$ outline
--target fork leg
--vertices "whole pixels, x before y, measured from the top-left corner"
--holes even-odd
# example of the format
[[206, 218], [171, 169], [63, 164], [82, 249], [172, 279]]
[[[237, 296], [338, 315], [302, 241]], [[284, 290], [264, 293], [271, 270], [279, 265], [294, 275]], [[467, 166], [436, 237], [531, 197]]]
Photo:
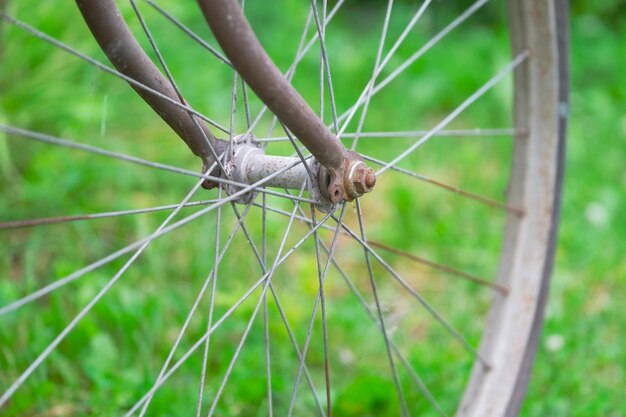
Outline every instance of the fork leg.
[[[150, 59], [136, 40], [121, 15], [114, 0], [76, 0], [78, 7], [85, 21], [93, 35], [108, 58], [119, 72], [158, 92], [176, 102], [186, 105], [184, 98], [178, 94], [175, 88]], [[130, 85], [175, 132], [184, 141], [194, 154], [201, 158], [205, 170], [214, 163], [216, 157], [223, 147], [221, 141], [217, 141], [214, 136], [202, 120], [170, 101], [151, 92], [132, 84]], [[214, 184], [206, 183], [204, 188], [209, 188]]]

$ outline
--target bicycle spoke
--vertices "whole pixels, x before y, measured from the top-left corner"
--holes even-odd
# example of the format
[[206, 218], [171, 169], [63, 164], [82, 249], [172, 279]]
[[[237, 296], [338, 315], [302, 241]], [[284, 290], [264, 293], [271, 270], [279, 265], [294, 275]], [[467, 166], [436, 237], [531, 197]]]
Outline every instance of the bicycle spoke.
[[[373, 70], [373, 74], [368, 84], [369, 86], [367, 90], [367, 98], [364, 104], [358, 124], [356, 133], [352, 141], [351, 150], [355, 150], [362, 130], [369, 106], [371, 96], [370, 93], [376, 80], [379, 69], [381, 57], [385, 42], [393, 6], [393, 0], [389, 0], [378, 47], [377, 55], [376, 56]], [[425, 9], [428, 3], [424, 3], [421, 9]], [[404, 408], [403, 411], [407, 411]]]
[[[289, 212], [279, 208], [269, 205], [265, 206], [266, 211], [275, 213], [280, 214], [284, 216], [290, 216]], [[294, 217], [298, 220], [307, 224], [313, 224], [310, 218], [304, 215], [297, 215]], [[335, 227], [330, 226], [326, 225], [321, 225], [320, 227], [327, 230], [334, 231]], [[252, 205], [259, 208], [263, 208], [263, 205], [259, 203], [252, 203]]]
[[[225, 386], [240, 355], [244, 344], [247, 338], [251, 328], [255, 320], [260, 307], [261, 307], [267, 291], [268, 285], [264, 284], [262, 292], [244, 331], [243, 337], [242, 336], [221, 383], [215, 396], [207, 417], [210, 417], [214, 415], [217, 405], [223, 393]], [[266, 279], [268, 283], [271, 276]]]
[[[282, 320], [297, 357], [298, 362], [302, 361], [303, 355], [302, 351], [300, 350], [291, 326], [288, 321], [286, 313], [280, 302], [277, 294], [273, 286], [270, 283], [270, 290], [280, 316]], [[303, 370], [304, 374], [313, 396], [318, 410], [322, 417], [326, 417], [323, 407], [318, 397], [316, 389], [311, 375], [306, 364], [304, 364]]]
[[248, 96], [248, 89], [247, 85], [243, 79], [241, 79], [241, 83], [242, 93], [244, 105], [246, 124], [246, 128], [248, 129], [250, 128], [252, 123], [251, 120], [251, 113]]
[[[270, 348], [269, 327], [268, 309], [267, 294], [264, 298], [264, 342], [265, 350], [266, 372], [267, 383], [268, 417], [273, 417], [273, 404], [271, 362]], [[265, 273], [267, 266], [267, 206], [266, 195], [262, 194], [262, 215], [261, 224], [262, 229], [261, 256], [259, 260], [264, 273]], [[269, 289], [273, 292], [272, 287]]]
[[[434, 136], [441, 137], [483, 137], [512, 136], [523, 135], [527, 133], [525, 129], [505, 128], [475, 128], [473, 129], [443, 129], [434, 134]], [[361, 132], [357, 134], [360, 139], [378, 139], [393, 140], [407, 138], [413, 138], [420, 137], [428, 133], [430, 130], [415, 130], [413, 131], [392, 131], [370, 132]], [[284, 142], [290, 140], [285, 136], [277, 136], [279, 137], [257, 138], [258, 142]], [[340, 139], [344, 140], [356, 138], [357, 132], [343, 133]]]
[[[319, 26], [319, 19], [317, 11], [317, 0], [312, 0], [310, 8], [311, 16], [315, 16], [316, 24], [316, 30], [320, 41], [319, 76], [319, 118], [324, 122], [325, 90], [325, 83], [324, 78], [325, 73], [324, 58], [324, 53], [322, 49], [322, 44], [325, 40], [325, 25], [321, 29]], [[322, 16], [321, 20], [325, 22], [325, 17], [327, 9], [326, 0], [322, 0]], [[337, 119], [333, 119], [334, 122]]]
[[221, 316], [211, 328], [210, 331], [207, 332], [200, 338], [183, 354], [179, 360], [175, 362], [169, 370], [162, 375], [144, 395], [125, 415], [125, 417], [131, 417], [137, 410], [140, 407], [153, 396], [156, 391], [170, 378], [172, 374], [178, 370], [197, 349], [204, 344], [206, 339], [219, 328], [224, 321], [233, 314], [234, 311], [245, 302], [256, 289], [258, 289], [265, 279], [265, 275], [257, 281]]
[[[388, 338], [389, 344], [395, 354], [399, 359], [420, 391], [426, 398], [430, 404], [437, 412], [441, 417], [447, 417], [430, 391], [409, 362], [389, 336]], [[350, 290], [352, 292], [374, 324], [382, 331], [379, 320], [376, 313], [374, 313], [368, 303], [363, 297], [345, 271], [339, 264], [337, 260], [333, 256], [332, 261], [334, 266], [339, 273]], [[328, 249], [322, 244], [325, 251], [328, 253]]]
[[209, 179], [218, 179], [217, 177], [213, 178], [208, 175], [160, 163], [147, 160], [118, 152], [110, 151], [91, 145], [84, 144], [37, 132], [29, 130], [6, 125], [0, 124], [0, 131], [12, 135], [57, 146], [73, 149], [106, 157], [162, 170], [195, 177]]
[[[328, 269], [329, 263], [337, 244], [340, 229], [343, 224], [343, 219], [346, 212], [346, 203], [343, 202], [339, 219], [336, 219], [331, 213], [327, 213], [336, 220], [338, 224], [334, 234], [329, 253], [329, 256], [325, 265], [320, 282], [320, 287], [317, 295], [315, 299], [310, 320], [309, 323], [301, 358], [292, 392], [289, 408], [288, 417], [292, 415], [301, 376], [309, 346], [313, 327], [315, 320], [317, 309], [323, 295], [325, 281], [329, 268]], [[317, 230], [318, 225], [314, 224], [312, 230]]]
[[[408, 409], [393, 357], [389, 339], [379, 300], [377, 287], [368, 251], [364, 247], [364, 257], [366, 262], [370, 284], [374, 298], [379, 321], [380, 328], [384, 338], [387, 354], [392, 375], [401, 407], [402, 412], [405, 417], [409, 415]], [[356, 204], [358, 221], [361, 237], [363, 241], [367, 241], [359, 199], [357, 199]]]
[[[304, 154], [303, 154], [301, 149], [298, 146], [293, 136], [286, 126], [280, 121], [281, 126], [288, 137], [292, 146], [294, 149], [296, 154], [299, 158], [306, 170], [308, 175], [309, 180], [311, 185], [315, 183], [316, 181], [315, 177], [312, 172], [310, 166], [306, 163]], [[285, 194], [290, 195], [288, 191], [289, 190], [285, 190]]]
[[490, 288], [506, 296], [509, 292], [508, 288], [501, 285], [465, 272], [447, 265], [434, 262], [426, 259], [391, 247], [375, 241], [367, 240], [366, 241], [370, 246], [379, 248], [403, 257], [414, 262], [457, 276], [482, 286]]
[[235, 71], [233, 71], [233, 78], [231, 96], [231, 107], [229, 129], [229, 143], [228, 154], [231, 161], [234, 157], [235, 148], [234, 146], [235, 132], [234, 134], [235, 124], [235, 119], [237, 99], [237, 89], [238, 73]]
[[[250, 128], [251, 124], [251, 118], [248, 99], [247, 92], [247, 86], [245, 80], [241, 77], [242, 96], [243, 94], [244, 107], [246, 123], [246, 128]], [[245, 10], [245, 0], [240, 1], [242, 12], [246, 11]], [[231, 122], [231, 129], [235, 128], [234, 127], [234, 121]], [[237, 77], [238, 75], [237, 71], [234, 71], [234, 76]], [[236, 87], [234, 87], [235, 93], [236, 95]]]
[[[338, 136], [342, 136], [350, 122], [363, 100], [367, 100], [369, 102], [372, 90], [375, 80], [379, 75], [400, 46], [418, 21], [422, 16], [430, 4], [432, 0], [426, 0], [418, 9], [413, 17], [402, 33], [397, 39], [393, 46], [380, 65], [375, 65], [374, 73], [366, 85], [358, 99], [356, 104], [346, 111], [339, 119], [341, 120], [345, 118], [344, 124], [339, 132]], [[383, 52], [381, 50], [383, 42], [379, 48], [379, 52]]]
[[[298, 46], [296, 50], [296, 60], [302, 49], [303, 51], [304, 46], [312, 19], [313, 13], [312, 6], [309, 11], [307, 19], [305, 25], [304, 23], [302, 34], [300, 38]], [[296, 73], [297, 65], [292, 65], [289, 69], [285, 74], [285, 78], [291, 82]], [[278, 120], [277, 116], [273, 114], [267, 136], [271, 136], [272, 133]], [[259, 113], [252, 126], [256, 124], [267, 109], [267, 106], [264, 106]], [[249, 126], [249, 133], [251, 128]]]
[[[235, 118], [237, 102], [238, 73], [233, 70], [233, 76], [231, 96], [231, 108], [229, 126], [229, 135], [228, 154], [231, 161], [234, 157], [235, 149], [234, 138], [235, 140]], [[206, 377], [210, 339], [210, 337], [207, 337], [203, 354], [203, 360], [201, 374], [200, 388], [198, 396], [198, 400], [196, 410], [196, 417], [200, 417], [202, 408], [202, 403], [204, 395], [204, 389]], [[210, 301], [208, 318], [207, 323], [207, 331], [211, 328], [213, 317], [215, 291], [216, 279], [214, 279], [210, 295]], [[219, 247], [219, 230], [216, 234], [216, 247]], [[216, 261], [215, 266], [215, 278], [217, 278], [217, 269], [218, 265]], [[218, 225], [220, 220], [220, 211], [217, 212]]]
[[[195, 344], [184, 353], [181, 357], [150, 389], [125, 415], [129, 417], [161, 386], [165, 383], [174, 372], [188, 359], [190, 355], [194, 353], [215, 330], [219, 328], [224, 321], [244, 302], [248, 299], [250, 295], [265, 282], [268, 275], [267, 272], [253, 284], [213, 325], [209, 332], [205, 333], [201, 338], [197, 340]], [[313, 234], [313, 231], [309, 231], [289, 250], [276, 262], [276, 268], [283, 263]], [[324, 222], [331, 216], [330, 212], [323, 219]]]
[[[215, 268], [212, 268], [209, 274], [205, 280], [201, 289], [196, 297], [188, 314], [179, 332], [157, 377], [157, 380], [162, 378], [170, 364], [186, 330], [200, 303], [209, 285], [214, 278]], [[226, 241], [216, 263], [221, 262], [227, 251], [237, 232], [242, 225], [244, 220], [249, 212], [249, 207], [247, 207], [242, 214], [233, 228]], [[144, 404], [140, 413], [140, 416], [144, 415], [150, 403], [152, 396], [149, 396]]]
[[[272, 282], [270, 284], [270, 290], [284, 325], [286, 329], [298, 358], [300, 361], [301, 354], [285, 313], [278, 299], [278, 296], [274, 290]], [[242, 224], [242, 230], [258, 262], [261, 267], [264, 274], [267, 272], [266, 261], [266, 253], [265, 246], [262, 247], [262, 251], [260, 254], [246, 226]], [[304, 373], [319, 411], [320, 411], [320, 415], [325, 416], [323, 408], [319, 399], [311, 376], [305, 363]], [[268, 391], [271, 387], [271, 372], [268, 370]], [[240, 217], [239, 213], [235, 205], [233, 205], [233, 210], [238, 219]], [[324, 221], [326, 221], [330, 216], [326, 214]], [[287, 217], [292, 215], [286, 211]], [[294, 219], [300, 217], [294, 215]], [[301, 212], [301, 207], [297, 209]], [[266, 349], [266, 355], [268, 354]]]
[[[13, 302], [6, 306], [0, 309], [0, 317], [57, 289], [114, 260], [140, 246], [151, 238], [147, 237], [131, 244], [87, 266], [31, 294]], [[236, 200], [243, 195], [260, 186], [289, 169], [300, 163], [300, 162], [289, 165], [258, 181], [248, 186], [193, 214], [188, 216], [156, 233], [155, 238], [162, 236], [188, 223], [226, 203]]]
[[[232, 65], [228, 59], [215, 48], [209, 44], [190, 29], [184, 25], [172, 15], [151, 0], [143, 0], [151, 6], [197, 43], [206, 49], [224, 63], [232, 67]], [[244, 102], [247, 127], [249, 130], [252, 126], [249, 104], [247, 86], [242, 78], [241, 82], [242, 86], [242, 91]]]
[[[514, 207], [505, 203], [502, 203], [487, 197], [467, 191], [457, 187], [432, 179], [428, 177], [397, 166], [392, 166], [391, 169], [393, 170], [409, 176], [455, 193], [467, 198], [477, 201], [485, 205], [510, 212], [519, 216], [523, 216], [524, 212], [523, 208]], [[388, 163], [379, 159], [367, 155], [361, 154], [363, 159], [380, 165], [384, 167], [388, 165]]]
[[[410, 294], [445, 328], [446, 328], [451, 335], [461, 343], [464, 347], [474, 358], [479, 360], [486, 370], [492, 367], [483, 357], [465, 338], [462, 334], [458, 331], [436, 310], [394, 269], [375, 251], [371, 247], [368, 243], [364, 241], [354, 232], [347, 226], [341, 222], [341, 227], [357, 242], [367, 250], [395, 279]], [[340, 222], [334, 215], [332, 217], [335, 221]]]
[[[142, 214], [175, 209], [179, 205], [175, 204], [166, 205], [146, 208], [125, 210], [86, 214], [78, 215], [41, 218], [0, 222], [0, 230], [22, 228], [56, 224], [87, 220], [92, 220], [115, 217]], [[216, 203], [219, 200], [202, 200], [204, 201], [192, 202], [184, 204], [183, 208], [195, 207], [200, 206], [204, 206]]]
[[507, 65], [490, 79], [474, 93], [463, 102], [428, 133], [421, 138], [395, 158], [376, 172], [377, 176], [383, 173], [392, 167], [425, 143], [432, 137], [434, 132], [442, 129], [446, 126], [468, 107], [489, 90], [502, 79], [511, 72], [529, 56], [529, 51], [524, 51], [518, 55]]
[[[318, 238], [316, 233], [315, 238], [315, 246], [320, 289], [318, 296], [322, 307], [322, 318], [324, 349], [324, 357], [326, 381], [327, 393], [327, 402], [328, 406], [327, 411], [329, 417], [331, 413], [330, 383], [329, 376], [328, 343], [326, 325], [324, 294], [323, 288], [325, 277], [322, 276], [322, 271], [320, 261], [320, 253], [319, 248], [322, 244], [326, 250], [328, 257], [324, 274], [326, 273], [330, 261], [334, 262], [333, 257], [333, 252], [327, 249], [323, 243]], [[408, 416], [408, 412], [400, 384], [397, 375], [392, 356], [390, 358], [394, 380], [400, 400], [404, 417]], [[315, 216], [315, 211], [311, 206], [311, 223], [314, 227], [316, 223]], [[335, 244], [335, 240], [338, 234], [339, 229], [337, 229], [331, 247]], [[311, 327], [309, 327], [309, 332], [306, 337], [310, 337], [310, 333]], [[369, 265], [369, 271], [372, 275], [371, 267]], [[384, 332], [385, 338], [387, 340], [386, 332]], [[317, 305], [315, 303], [314, 312]], [[301, 360], [303, 362], [304, 356]], [[358, 198], [357, 203], [358, 206]]]
[[[229, 146], [228, 153], [231, 160], [234, 158], [234, 140], [235, 118], [237, 98], [238, 73], [233, 70], [233, 75], [231, 99], [231, 109], [229, 127]], [[204, 389], [206, 377], [206, 373], [210, 340], [210, 337], [207, 337], [203, 354], [203, 359], [199, 395], [196, 410], [196, 417], [200, 417], [202, 408], [202, 403], [204, 395]], [[209, 311], [207, 323], [207, 331], [211, 328], [213, 317], [215, 290], [218, 263], [215, 261], [215, 278], [211, 289]], [[216, 247], [219, 247], [219, 228], [216, 234]], [[218, 209], [217, 220], [218, 225], [222, 216]]]
[[[329, 97], [331, 105], [331, 113], [335, 132], [339, 131], [338, 130], [337, 111], [330, 67], [326, 50], [325, 39], [325, 33], [326, 25], [321, 25], [317, 9], [317, 0], [311, 0], [312, 5], [311, 9], [313, 13], [320, 45], [320, 79], [321, 103], [324, 103], [324, 74], [326, 75], [326, 79], [328, 86]], [[326, 14], [326, 0], [322, 0], [323, 6], [323, 22]], [[323, 120], [323, 104], [321, 104], [320, 116]]]
[[[215, 396], [211, 407], [209, 411], [208, 417], [213, 415], [232, 371], [241, 353], [244, 344], [261, 305], [262, 305], [271, 280], [278, 265], [277, 265], [283, 251], [294, 221], [294, 216], [300, 203], [296, 203], [289, 220], [285, 231], [277, 252], [274, 263], [268, 272], [264, 274], [266, 276], [263, 290], [244, 332], [229, 365], [221, 383]], [[306, 180], [302, 186], [300, 192], [301, 196], [306, 188]]]
[[[59, 146], [78, 150], [128, 162], [135, 164], [198, 178], [203, 178], [221, 184], [228, 185], [232, 185], [236, 187], [248, 189], [250, 185], [219, 177], [218, 177], [168, 165], [146, 160], [140, 158], [106, 150], [90, 145], [81, 144], [52, 136], [36, 132], [4, 125], [0, 124], [0, 132], [4, 132], [25, 138]], [[269, 194], [293, 200], [315, 204], [316, 202], [310, 199], [286, 194], [256, 186], [252, 189], [256, 192]], [[311, 158], [308, 155], [305, 159]]]
[[[397, 249], [376, 241], [367, 239], [366, 241], [368, 245], [379, 248], [403, 257], [407, 259], [420, 264], [467, 280], [474, 283], [497, 291], [504, 295], [508, 293], [508, 288], [483, 278], [478, 277], [469, 273], [450, 266], [445, 264], [438, 263], [419, 256], [414, 255]], [[289, 212], [273, 207], [269, 206], [265, 209], [285, 216], [289, 216]], [[295, 218], [309, 225], [313, 224], [312, 220], [304, 215], [300, 215]], [[320, 228], [325, 230], [334, 231], [334, 227], [323, 224]], [[344, 231], [339, 233], [346, 237], [351, 237], [350, 234]], [[257, 203], [252, 205], [260, 207]]]
[[[183, 96], [168, 67], [143, 17], [136, 4], [136, 0], [130, 0], [131, 5], [156, 56], [167, 78], [181, 103], [185, 102]], [[217, 153], [206, 134], [191, 113], [188, 113], [194, 127], [204, 139], [208, 145], [208, 147], [213, 158], [221, 172], [226, 173], [226, 171]], [[209, 169], [207, 172], [211, 172]]]
[[[288, 73], [295, 71], [295, 69], [300, 62], [308, 52], [318, 39], [319, 33], [315, 32], [308, 42], [296, 56], [296, 58], [289, 68]], [[346, 0], [338, 0], [335, 5], [328, 14], [324, 22], [324, 30], [332, 20]]]
[[309, 345], [317, 311], [319, 303], [320, 298], [319, 292], [315, 299], [313, 308], [306, 335], [304, 344], [301, 350], [301, 354], [299, 359], [299, 363], [295, 381], [293, 385], [289, 406], [289, 410], [287, 416], [291, 417], [295, 404], [296, 397], [302, 372], [305, 366], [306, 356], [308, 352]]
[[263, 318], [265, 357], [266, 372], [267, 390], [268, 412], [268, 417], [273, 417], [273, 404], [271, 363], [270, 352], [269, 320], [268, 313], [268, 307], [267, 294], [265, 294], [263, 301]]
[[185, 26], [177, 19], [171, 14], [151, 0], [143, 0], [147, 3], [168, 20], [183, 32], [190, 38], [200, 45], [206, 49], [217, 58], [224, 63], [230, 66], [233, 66], [228, 59], [216, 49], [190, 29]]
[[[381, 69], [385, 67], [397, 51], [411, 31], [416, 25], [432, 2], [432, 0], [425, 0], [422, 4], [418, 9], [410, 21], [387, 54], [385, 56], [380, 66]], [[377, 75], [379, 75], [380, 71], [379, 69]]]
[[[16, 220], [12, 220], [4, 222], [0, 222], [0, 230], [6, 230], [50, 225], [63, 223], [67, 223], [85, 220], [93, 220], [104, 219], [114, 217], [130, 216], [140, 214], [152, 213], [162, 211], [174, 210], [178, 204], [169, 204], [164, 206], [149, 207], [138, 209], [111, 211], [99, 213], [81, 214], [70, 216], [45, 217], [34, 219]], [[184, 204], [183, 208], [186, 208], [211, 205], [219, 202], [219, 200], [203, 200]], [[307, 220], [299, 216], [295, 218], [305, 222]], [[257, 203], [252, 203], [256, 207], [262, 206]], [[295, 196], [285, 195], [288, 199]], [[263, 192], [263, 197], [267, 194]], [[301, 201], [296, 198], [295, 201]]]
[[[265, 274], [234, 304], [229, 309], [213, 326], [210, 331], [197, 340], [195, 344], [172, 366], [168, 372], [164, 374], [142, 398], [124, 415], [130, 417], [157, 389], [165, 383], [165, 382], [202, 344], [206, 338], [208, 333], [213, 333], [223, 322], [227, 318], [263, 283], [267, 274]], [[279, 265], [285, 261], [302, 243], [312, 235], [313, 231], [310, 231], [289, 251], [278, 261]], [[318, 224], [318, 228], [329, 218], [333, 216], [329, 213]], [[419, 382], [419, 377], [412, 371], [412, 377], [416, 377]], [[408, 361], [404, 360], [403, 363], [408, 367]], [[396, 353], [401, 354], [395, 347]], [[441, 411], [441, 415], [446, 416]]]
[[[399, 349], [390, 337], [387, 337], [389, 344], [408, 372], [411, 378], [422, 393], [441, 417], [447, 417], [429, 390]], [[339, 264], [335, 256], [330, 257], [333, 265], [342, 277], [351, 291], [359, 301], [361, 305], [375, 325], [382, 331], [380, 321], [351, 281], [347, 274]], [[324, 242], [320, 240], [319, 243], [327, 256], [330, 255], [330, 251]], [[313, 222], [308, 220], [307, 225], [312, 228]], [[304, 369], [306, 374], [307, 369], [306, 364]], [[372, 241], [367, 242], [371, 244]], [[331, 230], [335, 230], [333, 227]]]
[[27, 379], [76, 326], [80, 321], [91, 309], [108, 291], [119, 279], [124, 273], [136, 260], [150, 244], [175, 216], [186, 202], [190, 199], [201, 186], [202, 181], [199, 181], [186, 196], [179, 205], [156, 230], [147, 239], [122, 267], [107, 283], [71, 321], [29, 366], [9, 387], [0, 398], [0, 408], [9, 400], [13, 394]]
[[[318, 37], [318, 33], [314, 33], [308, 43], [297, 53], [295, 58], [288, 70], [286, 71], [285, 76], [289, 81], [294, 74], [296, 68], [301, 61], [315, 43]], [[347, 0], [338, 0], [334, 7], [331, 10], [328, 15], [324, 24], [326, 26], [328, 25], [340, 8], [345, 2]], [[253, 122], [251, 128], [247, 131], [248, 135], [256, 126], [260, 121], [262, 117], [267, 110], [267, 106], [263, 106], [261, 110]], [[306, 27], [308, 31], [308, 22]]]
[[[220, 260], [218, 256], [220, 239], [221, 217], [221, 208], [217, 208], [216, 217], [215, 255], [214, 266], [212, 271], [213, 279], [209, 295], [209, 311], [207, 319], [207, 332], [210, 330], [213, 320], [216, 287], [218, 276], [218, 269]], [[201, 417], [202, 402], [204, 395], [204, 391], [208, 361], [210, 341], [210, 336], [206, 338], [203, 354], [203, 358], [201, 370], [200, 386], [198, 396], [198, 400], [196, 408], [196, 417]], [[221, 195], [221, 190], [219, 192]]]
[[129, 83], [138, 88], [169, 102], [174, 105], [196, 116], [225, 133], [229, 133], [224, 127], [201, 113], [186, 105], [165, 95], [110, 67], [82, 53], [68, 45], [61, 42], [25, 23], [8, 15], [4, 12], [0, 12], [0, 19], [14, 26], [19, 28], [32, 35], [80, 59], [105, 72], [109, 73]]
[[430, 40], [420, 49], [413, 54], [380, 83], [376, 86], [372, 92], [373, 96], [382, 90], [386, 86], [424, 54], [425, 52], [438, 43], [449, 33], [461, 24], [488, 2], [488, 0], [478, 0], [473, 4], [464, 12]]
[[[320, 241], [317, 231], [314, 234], [314, 243], [316, 258], [316, 265], [318, 273], [318, 277], [319, 293], [321, 309], [322, 331], [324, 355], [324, 363], [325, 381], [327, 405], [327, 416], [331, 417], [332, 413], [331, 388], [329, 354], [329, 349], [327, 323], [326, 301], [325, 299], [324, 284], [325, 278], [323, 275], [324, 273], [322, 269], [320, 251]], [[310, 206], [312, 225], [314, 226], [317, 224], [315, 212], [315, 208]]]
[[[12, 302], [0, 309], [0, 317], [10, 313], [29, 303], [30, 303], [58, 289], [105, 265], [141, 246], [149, 240], [149, 236], [129, 244], [125, 247], [102, 258], [77, 271], [39, 289], [30, 294]], [[199, 217], [197, 214], [187, 217], [158, 233], [157, 238], [185, 224], [189, 221]]]
[[[388, 76], [375, 86], [371, 93], [372, 96], [379, 92], [394, 79], [398, 76], [424, 54], [435, 45], [449, 33], [465, 21], [482, 7], [489, 0], [478, 0], [430, 40]], [[357, 100], [355, 104], [339, 117], [340, 121], [347, 119], [343, 126], [342, 131], [348, 126], [350, 120], [358, 108], [366, 98], [367, 84], [361, 95]], [[386, 64], [392, 58], [392, 53], [389, 53], [383, 61], [385, 65], [381, 65], [379, 72], [384, 68]], [[395, 53], [395, 48], [391, 52]], [[417, 14], [421, 13], [419, 9]], [[422, 7], [426, 7], [424, 3]]]

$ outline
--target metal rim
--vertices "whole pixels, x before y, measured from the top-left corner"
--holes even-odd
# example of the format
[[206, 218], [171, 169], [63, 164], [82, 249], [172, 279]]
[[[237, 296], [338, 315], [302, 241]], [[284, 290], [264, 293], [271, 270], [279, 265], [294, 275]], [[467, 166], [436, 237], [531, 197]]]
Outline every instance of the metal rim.
[[508, 217], [497, 283], [509, 283], [511, 290], [507, 296], [495, 295], [479, 350], [493, 366], [486, 370], [480, 363], [475, 365], [457, 416], [514, 416], [518, 414], [525, 394], [541, 330], [555, 252], [563, 179], [568, 98], [567, 7], [564, 1], [536, 0], [525, 2], [512, 0], [508, 2], [513, 52], [529, 49], [532, 57], [515, 74], [515, 125], [528, 129], [528, 135], [516, 139], [508, 201], [529, 208], [523, 218]]

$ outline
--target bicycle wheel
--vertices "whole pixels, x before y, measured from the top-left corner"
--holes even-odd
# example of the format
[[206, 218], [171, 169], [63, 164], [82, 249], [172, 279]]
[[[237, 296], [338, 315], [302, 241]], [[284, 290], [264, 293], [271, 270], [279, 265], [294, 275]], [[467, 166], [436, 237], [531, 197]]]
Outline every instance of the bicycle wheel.
[[[84, 25], [65, 25], [66, 20], [81, 20], [78, 11], [66, 5], [11, 3], [2, 15], [3, 31], [0, 160], [2, 164], [0, 331], [0, 408], [8, 415], [140, 415], [149, 414], [266, 415], [415, 415], [510, 416], [519, 413], [538, 340], [553, 261], [562, 183], [567, 99], [566, 2], [539, 0], [491, 4], [478, 0], [462, 10], [436, 3], [300, 2], [288, 1], [245, 3], [246, 16], [272, 58], [347, 147], [355, 150], [377, 170], [378, 182], [371, 194], [324, 212], [316, 211], [317, 199], [302, 188], [295, 190], [229, 183], [201, 192], [202, 174], [193, 171], [194, 157], [111, 68]], [[251, 132], [267, 154], [309, 156], [269, 112], [229, 66], [196, 7], [149, 0], [119, 5], [127, 22], [165, 74], [176, 80], [177, 88], [215, 135], [232, 139]], [[253, 193], [242, 201], [237, 193], [243, 188]]]

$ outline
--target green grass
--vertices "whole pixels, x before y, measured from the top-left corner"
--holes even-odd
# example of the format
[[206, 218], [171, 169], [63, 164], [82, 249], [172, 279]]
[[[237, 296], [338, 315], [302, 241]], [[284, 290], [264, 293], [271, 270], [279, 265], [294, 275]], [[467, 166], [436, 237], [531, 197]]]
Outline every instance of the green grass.
[[[618, 1], [572, 4], [572, 98], [568, 163], [559, 246], [544, 331], [523, 414], [530, 416], [624, 416], [620, 389], [626, 384], [622, 308], [625, 294], [626, 174], [626, 79], [620, 70], [626, 57], [626, 24], [617, 17]], [[185, 316], [213, 264], [216, 216], [206, 216], [154, 243], [9, 402], [5, 415], [120, 415], [151, 386]], [[186, 168], [199, 169], [200, 163], [124, 83], [12, 28], [4, 27], [0, 73], [0, 122], [22, 127]], [[193, 184], [193, 179], [0, 135], [0, 219], [7, 220], [144, 207], [179, 202]], [[487, 277], [493, 276], [503, 215], [434, 187], [391, 176], [376, 186], [383, 199], [372, 195], [362, 199], [369, 238]], [[469, 30], [451, 35], [373, 100], [364, 129], [421, 129], [433, 126], [507, 62], [506, 36], [493, 21], [502, 17], [501, 9], [491, 5]], [[153, 231], [168, 214], [154, 214], [0, 232], [0, 307]], [[334, 413], [343, 416], [396, 416], [400, 413], [381, 337], [334, 269], [328, 279], [329, 338], [332, 348]], [[384, 310], [395, 339], [447, 412], [453, 411], [472, 359], [391, 281], [380, 265], [375, 264]], [[0, 326], [0, 391], [7, 387], [123, 264], [127, 256], [2, 319]], [[511, 143], [504, 138], [468, 140], [440, 137], [403, 164], [408, 169], [501, 200]], [[160, 46], [190, 104], [226, 125], [229, 117], [231, 73], [174, 29], [157, 25], [162, 19], [144, 6]], [[380, 24], [380, 4], [372, 1], [349, 5], [329, 28], [329, 47], [339, 110], [349, 107], [370, 75]], [[381, 251], [398, 270], [476, 344], [490, 293]], [[218, 408], [218, 415], [266, 416], [263, 322], [257, 319]], [[303, 343], [317, 285], [314, 245], [309, 241], [275, 273], [276, 288], [299, 343]], [[286, 0], [279, 2], [250, 2], [247, 6], [254, 27], [268, 27], [258, 35], [283, 70], [292, 61], [301, 22], [307, 17], [300, 1]], [[23, 1], [10, 3], [8, 12], [105, 63], [73, 6]], [[224, 313], [262, 272], [240, 231], [219, 268], [215, 318]], [[286, 415], [297, 360], [273, 300], [268, 300], [276, 415]], [[189, 415], [195, 410], [202, 355], [198, 352], [155, 397], [150, 409], [155, 415]], [[255, 305], [251, 298], [212, 336], [207, 391], [214, 394]], [[453, 123], [454, 128], [509, 125], [510, 80], [505, 81]], [[449, 20], [454, 11], [437, 2], [391, 64], [398, 64]], [[338, 240], [339, 259], [369, 304], [373, 303], [360, 248], [346, 239]], [[318, 102], [317, 48], [301, 64], [293, 83], [313, 104]], [[323, 399], [323, 353], [318, 319], [307, 362]], [[175, 357], [179, 358], [205, 331], [209, 302], [205, 296]], [[164, 1], [166, 7], [207, 40], [212, 38], [195, 7]], [[268, 216], [268, 259], [272, 261], [285, 228], [285, 217], [271, 212]], [[406, 374], [400, 372], [413, 415], [435, 415]], [[389, 37], [398, 36], [415, 5], [399, 1]], [[359, 151], [389, 159], [398, 152], [381, 140], [360, 144]], [[315, 405], [304, 381], [296, 405], [297, 415], [312, 415]], [[222, 211], [221, 246], [237, 220], [228, 205]], [[261, 230], [261, 211], [253, 208], [245, 225], [254, 234]], [[298, 222], [287, 244], [293, 244], [309, 230]], [[348, 205], [347, 223], [356, 230], [355, 207]], [[123, 9], [137, 34], [141, 31], [128, 6]], [[237, 131], [246, 126], [242, 108], [237, 109]], [[266, 135], [270, 119], [266, 116], [256, 134]], [[272, 198], [272, 204], [291, 211], [291, 204]], [[321, 237], [329, 245], [333, 234], [322, 231]], [[261, 107], [257, 99], [251, 99], [253, 114]], [[289, 152], [289, 147], [273, 146], [277, 153]], [[196, 198], [215, 198], [214, 190]], [[279, 21], [280, 12], [292, 18]]]

